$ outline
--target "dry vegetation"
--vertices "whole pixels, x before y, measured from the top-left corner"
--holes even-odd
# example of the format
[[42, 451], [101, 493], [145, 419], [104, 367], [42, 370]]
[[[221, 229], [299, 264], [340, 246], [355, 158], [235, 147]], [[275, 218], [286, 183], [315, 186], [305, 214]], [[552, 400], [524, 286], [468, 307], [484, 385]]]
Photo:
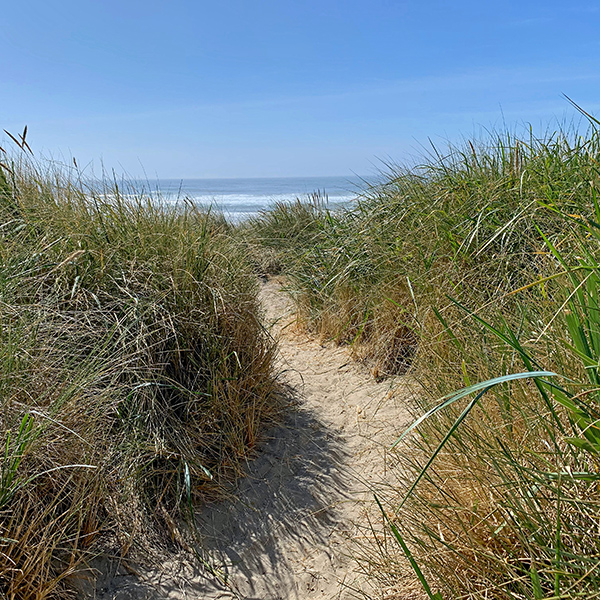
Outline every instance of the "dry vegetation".
[[[357, 357], [369, 361], [378, 377], [411, 369], [420, 383], [415, 392], [415, 417], [447, 400], [394, 448], [396, 468], [380, 498], [397, 543], [382, 545], [380, 556], [371, 558], [371, 572], [390, 582], [403, 570], [399, 563], [408, 559], [431, 599], [499, 599], [600, 598], [599, 463], [600, 441], [600, 303], [600, 205], [600, 123], [587, 115], [591, 128], [584, 134], [565, 128], [541, 138], [501, 134], [428, 156], [421, 166], [391, 169], [382, 184], [372, 187], [350, 209], [331, 214], [322, 203], [282, 205], [248, 224], [243, 233], [251, 246], [277, 251], [305, 326], [341, 343], [351, 344]], [[293, 233], [287, 243], [286, 227]], [[452, 393], [467, 387], [464, 395]]]
[[117, 185], [86, 188], [77, 169], [43, 167], [28, 158], [25, 138], [15, 139], [23, 152], [0, 167], [0, 360], [2, 460], [0, 486], [0, 591], [16, 599], [68, 596], [70, 575], [110, 543], [119, 555], [140, 547], [145, 536], [167, 534], [179, 540], [177, 521], [193, 504], [219, 492], [219, 483], [238, 474], [240, 461], [255, 445], [262, 424], [276, 414], [271, 343], [260, 325], [255, 282], [246, 255], [260, 272], [286, 272], [301, 320], [308, 329], [351, 346], [357, 358], [368, 362], [377, 378], [412, 370], [416, 382], [414, 416], [427, 415], [391, 452], [395, 466], [379, 499], [391, 536], [366, 568], [377, 577], [393, 583], [408, 559], [430, 599], [511, 599], [600, 598], [599, 464], [600, 460], [600, 200], [600, 124], [588, 115], [591, 128], [585, 134], [563, 129], [546, 137], [498, 135], [427, 157], [422, 165], [393, 169], [349, 209], [331, 214], [321, 197], [279, 206], [234, 231], [223, 220], [188, 207], [168, 208], [152, 197], [124, 195]]
[[240, 461], [252, 451], [264, 423], [277, 413], [272, 367], [273, 345], [261, 326], [256, 281], [239, 248], [232, 241], [225, 221], [187, 206], [163, 207], [158, 198], [122, 194], [117, 184], [86, 187], [78, 170], [34, 162], [23, 135], [18, 156], [3, 155], [0, 173], [0, 438], [2, 445], [0, 492], [0, 596], [18, 599], [70, 596], [70, 578], [93, 556], [108, 549], [120, 556], [140, 547], [148, 536], [178, 539], [177, 522], [194, 503], [218, 493], [220, 484], [240, 472]]

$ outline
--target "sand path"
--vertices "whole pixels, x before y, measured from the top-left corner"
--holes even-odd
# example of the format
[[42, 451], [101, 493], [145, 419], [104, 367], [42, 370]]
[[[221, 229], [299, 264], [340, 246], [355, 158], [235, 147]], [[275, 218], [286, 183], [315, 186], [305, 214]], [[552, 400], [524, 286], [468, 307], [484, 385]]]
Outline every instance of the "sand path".
[[352, 361], [346, 350], [319, 342], [295, 329], [291, 305], [279, 282], [272, 280], [262, 285], [261, 296], [268, 324], [279, 345], [279, 368], [283, 379], [298, 402], [281, 426], [271, 431], [258, 457], [248, 464], [248, 475], [237, 483], [234, 499], [210, 506], [198, 514], [197, 521], [207, 552], [207, 560], [217, 568], [225, 583], [184, 561], [174, 560], [158, 569], [144, 571], [141, 578], [115, 573], [96, 598], [116, 600], [135, 598], [282, 600], [344, 599], [357, 597], [402, 598], [395, 593], [386, 594], [369, 581], [355, 558], [362, 542], [368, 545], [368, 514], [375, 515], [371, 487], [385, 479], [385, 451], [408, 420], [397, 382], [375, 382], [366, 368]]

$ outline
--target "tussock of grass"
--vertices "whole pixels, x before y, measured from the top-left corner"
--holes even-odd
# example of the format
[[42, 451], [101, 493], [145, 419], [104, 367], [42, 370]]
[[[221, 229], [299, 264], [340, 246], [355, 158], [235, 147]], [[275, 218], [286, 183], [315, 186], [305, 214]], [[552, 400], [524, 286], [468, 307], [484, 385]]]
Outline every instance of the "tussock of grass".
[[[600, 351], [597, 300], [600, 163], [600, 134], [593, 119], [586, 134], [562, 129], [543, 138], [502, 134], [430, 155], [419, 167], [391, 169], [383, 183], [371, 189], [348, 211], [315, 215], [309, 238], [296, 253], [291, 245], [281, 254], [289, 272], [290, 286], [305, 326], [353, 347], [357, 355], [372, 362], [376, 376], [403, 372], [410, 366], [417, 382], [415, 418], [446, 394], [469, 385], [519, 371], [551, 370], [561, 376], [555, 383], [515, 382], [488, 390], [447, 440], [469, 398], [432, 416], [395, 450], [396, 469], [382, 498], [389, 517], [432, 590], [439, 590], [443, 598], [600, 598], [600, 536], [598, 532], [598, 448], [594, 447], [600, 408], [596, 372]], [[404, 551], [397, 545], [382, 542], [380, 557], [370, 556], [370, 570], [389, 581], [403, 572]], [[440, 453], [399, 510], [402, 499], [440, 444]]]
[[315, 191], [304, 200], [298, 199], [292, 202], [278, 202], [269, 210], [262, 211], [259, 215], [248, 220], [238, 227], [237, 236], [243, 240], [256, 272], [261, 275], [276, 275], [290, 270], [290, 264], [309, 247], [322, 228], [322, 220], [327, 219], [328, 212], [326, 206], [327, 198]]
[[67, 593], [69, 576], [88, 558], [110, 543], [114, 552], [123, 555], [159, 529], [179, 539], [175, 530], [181, 507], [217, 494], [222, 483], [240, 473], [240, 463], [254, 448], [263, 425], [277, 413], [272, 370], [273, 344], [261, 327], [256, 282], [240, 247], [232, 242], [225, 221], [187, 206], [172, 208], [146, 196], [124, 196], [117, 185], [86, 187], [77, 171], [41, 165], [23, 155], [12, 159], [5, 156], [0, 183], [0, 439], [4, 445], [0, 490], [0, 591], [9, 598], [59, 597]]

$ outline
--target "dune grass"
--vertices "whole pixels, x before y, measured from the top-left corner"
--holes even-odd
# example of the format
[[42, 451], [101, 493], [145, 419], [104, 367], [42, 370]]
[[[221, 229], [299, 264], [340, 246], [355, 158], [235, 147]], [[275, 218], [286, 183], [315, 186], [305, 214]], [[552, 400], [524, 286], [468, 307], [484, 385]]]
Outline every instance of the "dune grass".
[[255, 270], [260, 275], [277, 275], [285, 271], [290, 272], [292, 264], [308, 250], [323, 228], [322, 221], [328, 218], [327, 198], [318, 191], [303, 199], [299, 198], [292, 202], [277, 202], [271, 209], [261, 212], [259, 216], [248, 219], [237, 227], [236, 236], [243, 241]]
[[[457, 399], [434, 412], [394, 448], [388, 487], [378, 495], [395, 538], [378, 537], [380, 556], [369, 555], [369, 572], [391, 583], [406, 573], [404, 560], [419, 572], [430, 598], [600, 598], [599, 472], [598, 451], [600, 324], [598, 319], [600, 146], [599, 123], [589, 116], [589, 131], [562, 128], [543, 137], [502, 133], [441, 151], [435, 149], [419, 166], [390, 169], [382, 183], [367, 190], [352, 208], [339, 212], [313, 211], [302, 246], [291, 243], [280, 252], [302, 323], [323, 336], [351, 346], [356, 356], [370, 364], [377, 378], [411, 371], [415, 400], [412, 408], [416, 419], [445, 397]], [[252, 225], [256, 240], [268, 231], [275, 217], [267, 214]], [[484, 382], [469, 395], [454, 397], [455, 391]], [[521, 374], [525, 378], [496, 385], [500, 377]], [[558, 374], [540, 378], [532, 373], [541, 371]], [[289, 205], [286, 212], [301, 212], [299, 206]]]
[[190, 205], [170, 207], [142, 194], [125, 196], [115, 182], [88, 187], [78, 169], [34, 161], [22, 135], [18, 154], [2, 156], [0, 172], [0, 437], [0, 594], [17, 599], [70, 596], [77, 574], [91, 557], [108, 550], [119, 557], [142, 551], [150, 538], [184, 543], [178, 525], [188, 506], [219, 494], [222, 484], [240, 474], [242, 461], [253, 451], [263, 426], [279, 412], [272, 367], [273, 344], [261, 326], [256, 280], [239, 246], [232, 241], [227, 223], [220, 217], [200, 212]]
[[116, 184], [87, 189], [78, 170], [43, 166], [28, 158], [24, 136], [15, 139], [23, 153], [0, 160], [0, 362], [2, 458], [0, 480], [0, 590], [9, 598], [65, 597], [86, 560], [109, 546], [118, 556], [140, 549], [148, 537], [161, 535], [184, 544], [177, 520], [190, 504], [219, 493], [219, 485], [240, 472], [240, 462], [255, 446], [262, 425], [278, 412], [272, 368], [273, 346], [260, 324], [255, 281], [247, 256], [260, 272], [285, 271], [301, 322], [309, 329], [351, 347], [357, 358], [369, 363], [376, 378], [412, 372], [415, 419], [427, 414], [392, 450], [388, 486], [378, 491], [386, 528], [377, 533], [380, 553], [368, 555], [370, 573], [386, 581], [397, 581], [412, 566], [430, 598], [509, 599], [600, 598], [599, 466], [600, 262], [600, 124], [591, 118], [588, 132], [564, 128], [545, 136], [500, 134], [433, 153], [416, 166], [392, 169], [349, 209], [330, 212], [320, 197], [278, 206], [234, 231], [224, 220], [183, 205], [175, 210], [143, 195], [124, 195]]

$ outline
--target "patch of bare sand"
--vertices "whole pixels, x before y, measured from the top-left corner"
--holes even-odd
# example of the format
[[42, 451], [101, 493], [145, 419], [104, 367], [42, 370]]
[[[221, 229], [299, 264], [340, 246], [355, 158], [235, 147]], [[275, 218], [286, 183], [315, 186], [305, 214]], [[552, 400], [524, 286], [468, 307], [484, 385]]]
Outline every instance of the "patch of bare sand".
[[198, 528], [202, 535], [207, 560], [217, 570], [218, 578], [179, 556], [158, 568], [140, 570], [137, 576], [122, 570], [107, 575], [95, 597], [106, 600], [173, 598], [178, 600], [191, 599], [295, 600], [369, 598], [407, 599], [421, 596], [407, 589], [384, 590], [367, 576], [356, 559], [358, 552], [376, 551], [369, 528], [370, 517], [381, 521], [373, 507], [373, 489], [386, 478], [385, 452], [409, 419], [398, 390], [398, 381], [375, 382], [366, 368], [353, 362], [345, 350], [316, 340], [296, 330], [290, 302], [278, 281], [272, 280], [262, 285], [261, 296], [269, 326], [279, 343], [279, 368], [290, 393], [298, 398], [297, 407], [289, 413], [285, 423], [270, 432], [259, 456], [248, 464], [248, 475], [239, 481], [234, 492], [235, 499], [206, 507], [197, 516]]

